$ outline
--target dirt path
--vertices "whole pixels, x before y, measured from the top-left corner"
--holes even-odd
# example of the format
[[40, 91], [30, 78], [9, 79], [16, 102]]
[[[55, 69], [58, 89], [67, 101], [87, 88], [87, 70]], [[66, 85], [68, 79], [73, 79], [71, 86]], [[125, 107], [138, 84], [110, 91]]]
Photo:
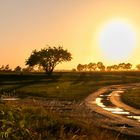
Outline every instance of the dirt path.
[[119, 96], [115, 96], [116, 93], [114, 92], [112, 92], [110, 99], [111, 102], [116, 106], [120, 108], [126, 109], [125, 110], [135, 114], [140, 115], [140, 110], [135, 108], [128, 105], [127, 105], [121, 101], [121, 94], [125, 94], [123, 93], [118, 93]]
[[[43, 107], [49, 111], [54, 111], [59, 113], [63, 115], [63, 111], [66, 115], [66, 111], [69, 115], [68, 117], [76, 117], [78, 118], [83, 117], [87, 119], [87, 117], [89, 117], [88, 120], [92, 119], [93, 121], [92, 125], [96, 125], [96, 126], [113, 130], [118, 131], [121, 133], [123, 133], [129, 135], [134, 135], [140, 137], [140, 122], [127, 118], [121, 115], [114, 114], [109, 111], [105, 110], [101, 107], [97, 105], [95, 101], [97, 97], [98, 97], [106, 92], [114, 90], [130, 89], [140, 87], [140, 83], [135, 84], [117, 85], [115, 85], [104, 87], [93, 93], [88, 96], [82, 103], [78, 103], [66, 101], [49, 101], [40, 99], [28, 98], [15, 101], [7, 101], [7, 103], [17, 105], [30, 106]], [[133, 108], [127, 105], [122, 102], [120, 96], [115, 96], [115, 92], [113, 93], [112, 93], [110, 97], [110, 101], [116, 106], [120, 108], [122, 108], [133, 113], [140, 115], [140, 110]], [[120, 93], [119, 93], [120, 95], [122, 94]]]
[[[136, 84], [116, 85], [104, 87], [98, 90], [97, 92], [93, 93], [86, 98], [85, 101], [86, 106], [92, 110], [93, 111], [105, 117], [103, 119], [99, 117], [98, 120], [102, 126], [106, 127], [107, 128], [119, 131], [122, 133], [134, 135], [140, 136], [140, 122], [139, 122], [135, 120], [130, 119], [122, 115], [114, 114], [112, 112], [105, 110], [101, 107], [96, 104], [96, 98], [100, 96], [100, 95], [104, 93], [113, 90], [111, 89], [119, 90], [126, 89], [130, 89], [138, 87], [140, 87], [140, 83], [136, 83]], [[120, 97], [119, 95], [121, 95], [121, 91], [117, 97], [115, 94], [117, 93], [113, 92], [112, 93], [109, 99], [110, 99], [111, 103], [115, 105], [115, 106], [119, 108], [123, 108], [123, 109], [136, 114], [139, 115], [140, 115], [140, 110], [134, 108], [127, 105], [122, 102]]]

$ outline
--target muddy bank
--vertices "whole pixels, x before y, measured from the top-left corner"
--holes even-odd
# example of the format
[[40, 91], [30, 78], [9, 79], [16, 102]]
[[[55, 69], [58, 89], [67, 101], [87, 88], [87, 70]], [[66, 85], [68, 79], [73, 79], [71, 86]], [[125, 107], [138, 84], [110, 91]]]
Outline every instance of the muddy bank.
[[140, 87], [140, 84], [138, 83], [134, 84], [118, 85], [109, 86], [102, 88], [88, 96], [85, 100], [85, 105], [93, 111], [105, 117], [103, 119], [99, 117], [98, 120], [99, 122], [100, 120], [100, 124], [105, 127], [113, 130], [120, 131], [121, 133], [133, 135], [140, 136], [140, 114], [140, 110], [133, 108], [121, 102], [121, 100], [120, 95], [124, 93], [124, 90], [132, 89], [133, 88]]

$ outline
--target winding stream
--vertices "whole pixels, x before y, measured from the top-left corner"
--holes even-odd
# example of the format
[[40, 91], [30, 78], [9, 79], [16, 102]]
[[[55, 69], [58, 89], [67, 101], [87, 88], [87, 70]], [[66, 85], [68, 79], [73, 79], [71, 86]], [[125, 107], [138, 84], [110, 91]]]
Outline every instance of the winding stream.
[[20, 98], [14, 97], [3, 97], [5, 98], [1, 98], [1, 100], [6, 101], [13, 101], [20, 100]]
[[112, 103], [110, 100], [111, 93], [112, 94], [114, 94], [114, 96], [120, 96], [119, 93], [123, 93], [125, 91], [123, 90], [115, 90], [113, 91], [114, 90], [110, 91], [100, 95], [100, 96], [96, 98], [95, 103], [102, 108], [107, 111], [109, 111], [113, 113], [113, 114], [117, 114], [122, 115], [130, 119], [136, 120], [136, 121], [140, 122], [140, 116], [128, 111], [123, 109], [124, 108], [119, 108], [113, 104]]

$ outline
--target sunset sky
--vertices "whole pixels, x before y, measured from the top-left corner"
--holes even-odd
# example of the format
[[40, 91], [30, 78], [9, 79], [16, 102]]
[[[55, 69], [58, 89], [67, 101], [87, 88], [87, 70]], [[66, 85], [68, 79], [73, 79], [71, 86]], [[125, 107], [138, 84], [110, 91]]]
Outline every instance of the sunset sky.
[[[57, 69], [71, 69], [76, 67], [79, 63], [83, 64], [91, 62], [95, 62], [102, 61], [106, 65], [110, 65], [115, 63], [124, 62], [129, 62], [135, 65], [140, 63], [140, 0], [0, 0], [0, 65], [4, 64], [9, 64], [12, 68], [18, 65], [24, 67], [25, 59], [29, 56], [33, 49], [37, 49], [44, 48], [47, 44], [52, 46], [56, 46], [61, 45], [72, 53], [73, 57], [72, 61], [68, 63], [64, 63], [58, 66], [57, 65]], [[119, 42], [120, 48], [114, 43], [119, 37], [123, 39]], [[125, 52], [128, 50], [128, 53]]]

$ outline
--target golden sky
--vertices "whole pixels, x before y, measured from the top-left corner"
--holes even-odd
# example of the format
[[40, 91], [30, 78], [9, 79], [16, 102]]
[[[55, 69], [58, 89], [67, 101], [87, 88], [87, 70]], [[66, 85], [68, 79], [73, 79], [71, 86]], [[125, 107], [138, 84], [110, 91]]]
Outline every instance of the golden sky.
[[48, 44], [54, 46], [61, 45], [65, 48], [69, 50], [73, 55], [73, 60], [70, 62], [62, 64], [56, 67], [59, 69], [71, 69], [76, 67], [80, 63], [85, 64], [83, 63], [96, 62], [101, 61], [107, 65], [113, 64], [113, 62], [106, 58], [103, 54], [102, 50], [99, 45], [98, 42], [99, 33], [104, 25], [111, 20], [120, 19], [120, 21], [124, 21], [130, 25], [133, 29], [137, 37], [137, 41], [131, 53], [123, 62], [130, 62], [134, 64], [140, 63], [140, 54], [139, 56], [140, 48], [140, 0], [1, 0], [0, 3], [0, 65], [4, 64], [8, 64], [12, 67], [19, 65], [24, 67], [25, 60], [30, 54], [33, 49], [39, 49], [44, 47]]

